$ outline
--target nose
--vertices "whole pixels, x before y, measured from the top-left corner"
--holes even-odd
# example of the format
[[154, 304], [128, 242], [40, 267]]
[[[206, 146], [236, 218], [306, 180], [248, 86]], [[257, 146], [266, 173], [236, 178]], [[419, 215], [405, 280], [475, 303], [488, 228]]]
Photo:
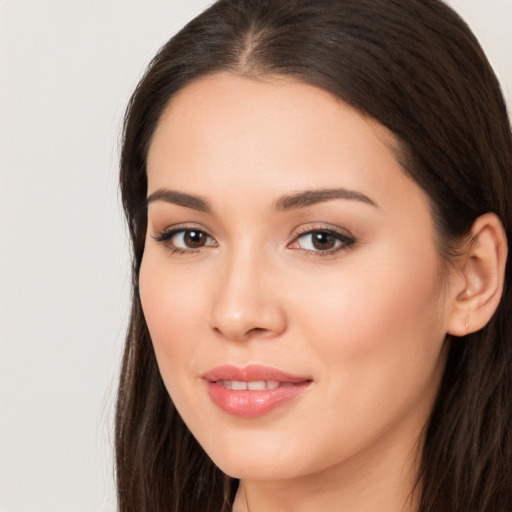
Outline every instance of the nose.
[[243, 254], [239, 254], [230, 258], [226, 258], [215, 279], [215, 291], [212, 298], [211, 327], [219, 334], [228, 339], [238, 341], [242, 341], [255, 338], [271, 338], [281, 335], [287, 328], [287, 319], [283, 302], [278, 296], [277, 284], [275, 280], [275, 272], [271, 272], [271, 265], [250, 251]]

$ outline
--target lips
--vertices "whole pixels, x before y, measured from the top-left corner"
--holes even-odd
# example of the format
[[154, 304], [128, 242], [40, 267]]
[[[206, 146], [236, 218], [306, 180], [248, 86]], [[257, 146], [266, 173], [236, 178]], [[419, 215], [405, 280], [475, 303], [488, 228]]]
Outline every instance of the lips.
[[273, 368], [259, 365], [251, 365], [244, 368], [239, 368], [228, 365], [224, 365], [213, 369], [205, 373], [202, 377], [206, 384], [210, 399], [223, 411], [235, 416], [246, 418], [253, 418], [267, 414], [275, 408], [281, 406], [302, 395], [310, 386], [312, 382], [311, 378], [292, 375]]

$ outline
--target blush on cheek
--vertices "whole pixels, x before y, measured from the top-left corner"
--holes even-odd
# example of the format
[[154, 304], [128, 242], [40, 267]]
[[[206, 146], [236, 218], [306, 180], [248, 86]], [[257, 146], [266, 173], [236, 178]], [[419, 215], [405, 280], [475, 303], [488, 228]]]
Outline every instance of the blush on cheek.
[[[367, 268], [365, 274], [360, 276], [352, 275], [343, 279], [343, 284], [322, 290], [322, 298], [310, 300], [312, 304], [321, 304], [310, 315], [317, 325], [323, 325], [319, 338], [324, 344], [330, 344], [333, 352], [342, 349], [355, 358], [363, 360], [368, 357], [391, 349], [402, 350], [401, 345], [413, 345], [417, 343], [420, 350], [422, 338], [438, 338], [435, 327], [441, 319], [440, 302], [440, 287], [436, 269], [431, 257], [419, 256], [417, 260], [404, 261], [398, 272], [384, 266], [377, 269]], [[423, 259], [423, 265], [416, 264]]]

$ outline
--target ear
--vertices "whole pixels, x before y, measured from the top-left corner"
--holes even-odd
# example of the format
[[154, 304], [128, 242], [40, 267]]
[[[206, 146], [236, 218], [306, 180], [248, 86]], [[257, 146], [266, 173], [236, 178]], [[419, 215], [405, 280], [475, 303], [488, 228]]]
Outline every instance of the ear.
[[458, 277], [452, 281], [450, 293], [452, 309], [448, 324], [448, 333], [455, 336], [462, 336], [479, 330], [487, 324], [496, 310], [502, 296], [507, 255], [507, 238], [500, 220], [495, 214], [487, 213], [476, 219], [470, 231], [468, 244], [461, 258], [456, 263], [458, 271]]

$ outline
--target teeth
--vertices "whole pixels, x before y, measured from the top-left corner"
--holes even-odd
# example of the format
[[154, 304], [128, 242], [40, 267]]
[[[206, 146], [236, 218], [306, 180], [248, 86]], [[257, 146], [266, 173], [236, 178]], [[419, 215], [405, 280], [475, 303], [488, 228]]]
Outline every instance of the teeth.
[[264, 380], [258, 381], [240, 381], [220, 380], [216, 383], [222, 386], [227, 389], [231, 389], [236, 391], [245, 390], [258, 390], [275, 389], [281, 386], [293, 386], [293, 383], [282, 383], [278, 381], [271, 380], [265, 381]]
[[247, 390], [248, 386], [248, 383], [243, 381], [231, 381], [232, 386], [231, 389], [236, 390]]
[[254, 381], [250, 382], [247, 382], [247, 389], [252, 390], [263, 390], [267, 389], [267, 386], [265, 381]]

